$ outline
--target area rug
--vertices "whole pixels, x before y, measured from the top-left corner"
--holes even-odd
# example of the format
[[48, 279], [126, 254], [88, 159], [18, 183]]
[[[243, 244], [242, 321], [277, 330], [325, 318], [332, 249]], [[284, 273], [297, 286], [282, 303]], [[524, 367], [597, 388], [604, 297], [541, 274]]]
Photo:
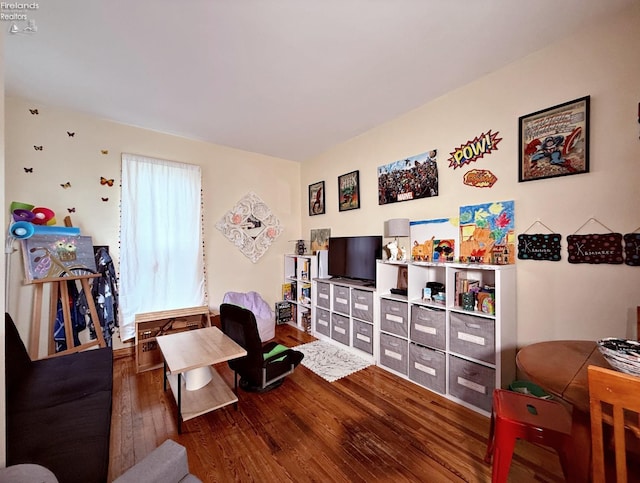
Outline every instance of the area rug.
[[371, 362], [337, 346], [333, 344], [320, 340], [294, 347], [305, 355], [301, 364], [329, 382], [333, 382], [355, 372], [359, 371], [371, 365]]

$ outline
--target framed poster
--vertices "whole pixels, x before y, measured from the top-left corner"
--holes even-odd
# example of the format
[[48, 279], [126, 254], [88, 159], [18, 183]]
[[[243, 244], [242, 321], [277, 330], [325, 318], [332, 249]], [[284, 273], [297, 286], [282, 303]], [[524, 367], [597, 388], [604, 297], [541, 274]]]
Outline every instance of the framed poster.
[[432, 150], [427, 152], [378, 167], [378, 201], [380, 205], [436, 196], [438, 195], [438, 170], [436, 160], [437, 150]]
[[317, 215], [325, 213], [325, 196], [324, 181], [322, 181], [309, 185], [309, 216]]
[[340, 212], [360, 208], [359, 193], [359, 171], [354, 171], [338, 177], [339, 209]]
[[581, 98], [526, 115], [519, 118], [519, 182], [577, 174], [589, 172], [589, 118], [590, 96]]

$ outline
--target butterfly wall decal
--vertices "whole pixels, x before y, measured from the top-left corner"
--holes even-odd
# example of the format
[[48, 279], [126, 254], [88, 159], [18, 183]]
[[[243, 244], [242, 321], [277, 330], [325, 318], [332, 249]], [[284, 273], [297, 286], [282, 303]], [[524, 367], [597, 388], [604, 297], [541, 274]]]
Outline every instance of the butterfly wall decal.
[[33, 115], [38, 115], [39, 113], [37, 108], [35, 109], [29, 109], [30, 113]]
[[67, 208], [67, 211], [70, 213], [75, 213], [76, 210], [75, 207], [71, 207], [73, 208]]
[[104, 198], [106, 197], [103, 197], [101, 198], [103, 202], [107, 202], [109, 199], [108, 197]]
[[100, 182], [101, 185], [106, 185], [110, 187], [112, 187], [114, 183], [114, 179], [108, 179], [104, 177], [101, 177]]
[[71, 183], [68, 181], [65, 183], [59, 185], [62, 187], [62, 188], [67, 189], [71, 187]]
[[75, 132], [71, 132], [67, 131], [67, 133], [69, 137], [73, 137], [75, 136]]
[[36, 151], [41, 151], [43, 150], [43, 146], [41, 145], [39, 146], [35, 145], [33, 146]]
[[30, 168], [25, 167], [23, 168], [26, 174], [27, 173], [33, 173], [33, 169], [32, 167]]
[[107, 155], [109, 151], [105, 149], [102, 149], [101, 152], [103, 155]]

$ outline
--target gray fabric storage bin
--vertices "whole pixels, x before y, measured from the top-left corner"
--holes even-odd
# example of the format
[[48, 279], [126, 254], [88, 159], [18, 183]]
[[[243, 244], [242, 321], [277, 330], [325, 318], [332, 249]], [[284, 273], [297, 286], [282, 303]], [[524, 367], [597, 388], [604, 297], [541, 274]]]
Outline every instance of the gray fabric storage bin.
[[331, 333], [331, 329], [330, 312], [319, 308], [317, 308], [315, 312], [316, 319], [315, 320], [315, 330], [319, 333], [330, 337]]
[[369, 354], [373, 354], [373, 325], [371, 324], [354, 319], [353, 322], [353, 347], [357, 348]]
[[495, 388], [495, 370], [476, 363], [459, 358], [455, 356], [449, 355], [449, 394], [490, 413], [492, 406], [492, 395]]
[[408, 369], [408, 343], [406, 340], [386, 334], [380, 334], [380, 364], [402, 374], [407, 375]]
[[444, 310], [434, 309], [418, 305], [411, 305], [411, 340], [423, 345], [444, 350], [446, 349], [446, 313]]
[[333, 284], [333, 310], [347, 315], [349, 314], [350, 304], [350, 291], [349, 287], [342, 286]]
[[381, 330], [405, 337], [408, 337], [408, 305], [406, 302], [387, 299], [381, 299], [380, 304], [380, 324]]
[[331, 338], [346, 345], [350, 345], [350, 323], [349, 318], [339, 314], [333, 313], [331, 315]]
[[330, 284], [321, 282], [317, 282], [317, 306], [325, 308], [330, 310]]
[[355, 289], [351, 293], [351, 313], [352, 317], [373, 323], [373, 292]]
[[409, 378], [413, 381], [423, 386], [442, 394], [446, 393], [446, 358], [444, 353], [412, 343], [409, 343]]
[[477, 359], [491, 364], [495, 363], [495, 320], [487, 318], [453, 312], [450, 312], [450, 351]]

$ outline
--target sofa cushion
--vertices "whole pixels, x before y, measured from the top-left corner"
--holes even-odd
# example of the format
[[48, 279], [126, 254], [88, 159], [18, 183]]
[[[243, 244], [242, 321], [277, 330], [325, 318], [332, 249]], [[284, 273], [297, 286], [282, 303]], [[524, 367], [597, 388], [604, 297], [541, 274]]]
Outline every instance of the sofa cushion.
[[105, 391], [112, 391], [113, 356], [111, 348], [101, 348], [82, 352], [33, 361], [28, 371], [23, 372], [22, 379], [7, 389], [7, 408], [9, 413], [35, 410], [58, 405], [88, 396], [94, 393]]
[[30, 371], [32, 362], [26, 349], [21, 339], [18, 331], [10, 315], [5, 312], [5, 347], [6, 351], [5, 364], [6, 387], [8, 392], [15, 386], [19, 384], [26, 374]]
[[108, 473], [111, 409], [111, 391], [100, 391], [93, 394], [50, 407], [44, 407], [36, 411], [9, 414], [7, 420], [7, 465], [26, 463], [38, 464], [52, 471], [60, 482], [105, 483]]

